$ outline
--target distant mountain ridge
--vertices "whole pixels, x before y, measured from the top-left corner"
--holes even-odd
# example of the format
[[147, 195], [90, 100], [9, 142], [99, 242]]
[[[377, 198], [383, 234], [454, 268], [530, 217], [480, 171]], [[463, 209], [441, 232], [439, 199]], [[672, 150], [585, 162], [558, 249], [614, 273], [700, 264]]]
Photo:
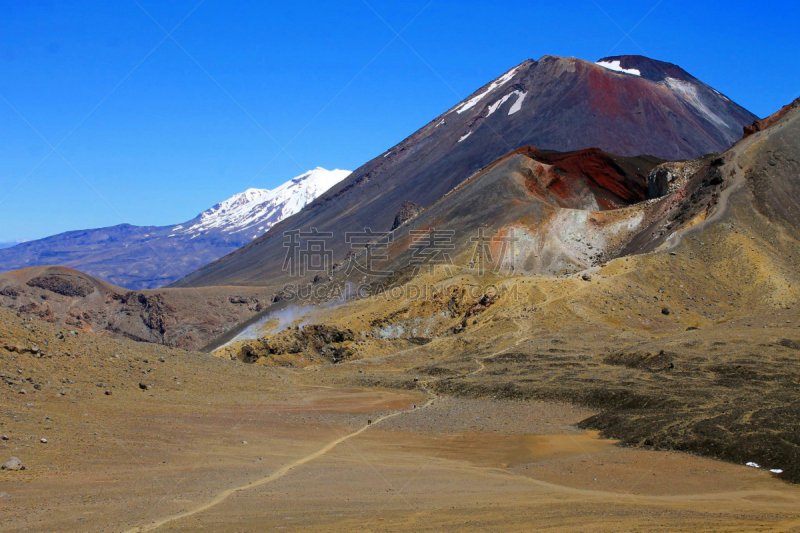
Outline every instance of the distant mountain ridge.
[[300, 211], [303, 207], [350, 174], [347, 170], [328, 170], [317, 167], [271, 190], [252, 188], [237, 194], [205, 211], [190, 221], [170, 226], [135, 226], [127, 224], [95, 229], [72, 231], [38, 240], [25, 242], [0, 250], [0, 272], [35, 266], [58, 265], [73, 268], [125, 288], [138, 290], [158, 287], [167, 284], [248, 243], [285, 218]]

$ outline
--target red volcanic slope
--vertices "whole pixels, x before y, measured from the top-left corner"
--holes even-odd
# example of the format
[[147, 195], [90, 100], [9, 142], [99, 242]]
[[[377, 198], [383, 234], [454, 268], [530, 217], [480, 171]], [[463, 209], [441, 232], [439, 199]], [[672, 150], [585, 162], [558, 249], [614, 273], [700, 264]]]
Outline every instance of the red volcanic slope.
[[615, 156], [597, 149], [587, 149], [574, 152], [556, 152], [539, 150], [533, 147], [525, 147], [515, 151], [539, 162], [551, 165], [558, 171], [558, 179], [549, 187], [554, 191], [562, 191], [562, 197], [566, 198], [576, 182], [585, 180], [598, 202], [600, 209], [614, 209], [642, 201], [646, 199], [647, 190], [646, 175], [649, 170], [662, 161], [656, 158], [644, 156], [636, 158]]

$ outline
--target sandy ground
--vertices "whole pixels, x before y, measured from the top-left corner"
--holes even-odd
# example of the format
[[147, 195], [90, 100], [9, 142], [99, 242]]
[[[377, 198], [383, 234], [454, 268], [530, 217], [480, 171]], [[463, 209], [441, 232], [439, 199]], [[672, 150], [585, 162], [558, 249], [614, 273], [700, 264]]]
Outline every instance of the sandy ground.
[[73, 403], [53, 394], [24, 399], [30, 417], [47, 412], [55, 426], [47, 444], [13, 438], [0, 444], [0, 453], [22, 457], [28, 470], [0, 473], [2, 531], [383, 531], [519, 531], [537, 529], [585, 532], [587, 523], [599, 531], [642, 530], [800, 530], [800, 489], [775, 479], [763, 471], [680, 454], [627, 449], [573, 426], [591, 412], [571, 406], [540, 402], [520, 403], [430, 396], [415, 392], [326, 388], [293, 384], [293, 373], [264, 375], [231, 388], [224, 401], [202, 386], [190, 395], [135, 392]]

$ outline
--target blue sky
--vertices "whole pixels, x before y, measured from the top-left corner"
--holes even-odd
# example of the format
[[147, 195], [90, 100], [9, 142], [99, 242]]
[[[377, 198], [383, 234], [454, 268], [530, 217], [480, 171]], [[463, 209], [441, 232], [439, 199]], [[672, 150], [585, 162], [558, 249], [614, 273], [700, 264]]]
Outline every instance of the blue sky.
[[800, 46], [796, 38], [800, 9], [796, 2], [611, 1], [506, 2], [425, 0], [383, 1], [270, 2], [113, 0], [96, 2], [0, 1], [0, 241], [38, 238], [63, 231], [119, 224], [162, 225], [184, 221], [221, 200], [248, 187], [271, 188], [315, 166], [353, 169], [378, 155], [488, 81], [526, 59], [551, 54], [594, 60], [609, 54], [636, 53], [675, 63], [762, 117], [800, 95]]

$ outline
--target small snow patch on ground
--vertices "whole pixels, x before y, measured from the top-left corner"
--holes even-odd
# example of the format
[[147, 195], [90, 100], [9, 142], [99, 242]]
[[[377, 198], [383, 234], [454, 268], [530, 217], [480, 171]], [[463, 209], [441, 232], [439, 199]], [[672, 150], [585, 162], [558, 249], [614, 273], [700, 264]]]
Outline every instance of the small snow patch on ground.
[[528, 92], [523, 92], [515, 91], [518, 95], [516, 102], [512, 106], [508, 113], [509, 116], [521, 110], [522, 104]]
[[487, 118], [492, 115], [495, 111], [513, 96], [518, 91], [514, 91], [504, 96], [492, 104], [488, 107], [488, 111]]
[[517, 99], [510, 109], [507, 115], [512, 115], [521, 109], [522, 102], [527, 94], [528, 93], [517, 90], [515, 90], [504, 96], [489, 106], [488, 111], [487, 118], [490, 116], [511, 98], [517, 95]]
[[460, 104], [453, 109], [459, 114], [460, 114], [475, 106], [481, 100], [492, 91], [510, 81], [516, 73], [516, 68], [514, 68], [496, 80], [492, 82], [486, 90], [467, 101]]
[[747, 466], [755, 468], [760, 468], [760, 466], [758, 463], [752, 462], [747, 462], [746, 465]]
[[783, 473], [783, 470], [781, 469], [770, 469], [771, 474], [772, 473], [779, 474]]
[[640, 70], [636, 69], [626, 69], [621, 66], [620, 60], [616, 60], [612, 61], [600, 61], [596, 63], [596, 64], [605, 68], [611, 70], [623, 73], [637, 76], [641, 76]]
[[729, 98], [724, 95], [715, 89], [711, 88], [712, 91], [722, 98], [728, 101], [730, 101]]
[[461, 142], [468, 138], [472, 133], [471, 131], [469, 132], [460, 138], [458, 142]]

